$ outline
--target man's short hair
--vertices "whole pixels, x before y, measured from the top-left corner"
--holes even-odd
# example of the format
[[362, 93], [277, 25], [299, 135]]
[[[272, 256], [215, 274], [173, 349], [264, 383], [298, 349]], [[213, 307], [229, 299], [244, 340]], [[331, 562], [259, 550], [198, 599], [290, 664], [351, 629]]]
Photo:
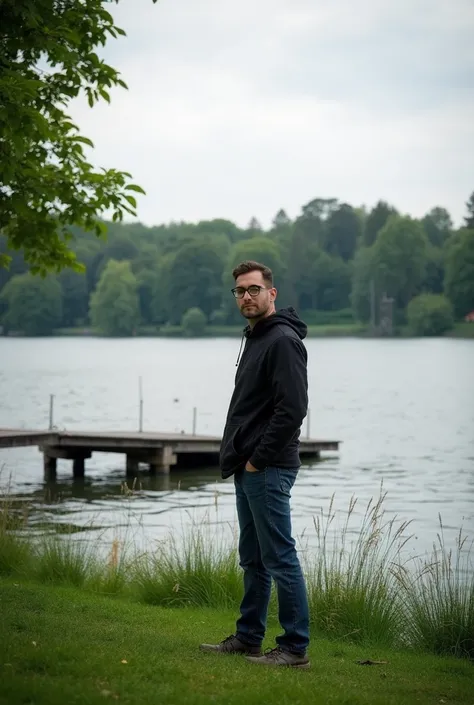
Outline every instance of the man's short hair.
[[273, 275], [272, 270], [268, 267], [258, 262], [250, 260], [242, 262], [233, 269], [232, 274], [235, 280], [240, 276], [255, 271], [260, 271], [265, 282], [271, 287], [273, 287]]

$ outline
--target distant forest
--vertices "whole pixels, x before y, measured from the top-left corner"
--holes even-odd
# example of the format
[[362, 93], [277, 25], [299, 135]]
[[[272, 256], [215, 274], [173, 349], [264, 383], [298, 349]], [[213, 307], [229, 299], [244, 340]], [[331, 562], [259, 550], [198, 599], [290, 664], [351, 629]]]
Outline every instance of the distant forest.
[[380, 302], [390, 298], [394, 326], [411, 324], [418, 334], [444, 333], [457, 320], [464, 320], [474, 309], [474, 192], [467, 202], [464, 226], [455, 230], [448, 210], [437, 205], [420, 220], [400, 213], [389, 204], [380, 200], [370, 211], [331, 199], [316, 198], [302, 207], [300, 215], [292, 221], [282, 209], [276, 215], [270, 228], [265, 230], [254, 217], [244, 230], [226, 219], [145, 227], [141, 224], [107, 223], [107, 236], [102, 239], [75, 229], [72, 246], [85, 270], [83, 274], [68, 270], [42, 278], [29, 273], [20, 252], [7, 252], [5, 239], [0, 235], [0, 252], [13, 256], [9, 269], [0, 269], [0, 325], [4, 334], [48, 335], [61, 328], [91, 327], [103, 335], [134, 335], [142, 326], [158, 333], [173, 325], [188, 334], [198, 334], [208, 326], [234, 326], [243, 324], [230, 291], [233, 284], [231, 270], [240, 260], [255, 259], [272, 267], [278, 292], [278, 307], [293, 305], [308, 324], [376, 323], [380, 316]]

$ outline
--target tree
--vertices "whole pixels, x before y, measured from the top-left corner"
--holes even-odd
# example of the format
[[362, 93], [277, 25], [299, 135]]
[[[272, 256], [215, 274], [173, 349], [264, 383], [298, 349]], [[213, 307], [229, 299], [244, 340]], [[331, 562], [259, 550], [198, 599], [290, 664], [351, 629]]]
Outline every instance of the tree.
[[140, 319], [146, 324], [150, 324], [154, 323], [153, 299], [158, 268], [154, 271], [151, 269], [147, 269], [143, 268], [136, 276], [137, 280], [137, 288], [139, 299]]
[[319, 256], [315, 259], [313, 271], [314, 273], [313, 285], [316, 295], [314, 308], [326, 311], [334, 311], [344, 309], [350, 307], [351, 280], [352, 272], [352, 263], [343, 262], [343, 259], [337, 256], [331, 256], [321, 250]]
[[445, 263], [445, 253], [444, 249], [430, 245], [428, 245], [427, 252], [425, 273], [422, 284], [422, 290], [428, 293], [439, 294], [444, 292]]
[[374, 251], [374, 247], [361, 247], [357, 252], [353, 263], [352, 278], [351, 303], [355, 318], [359, 321], [364, 322], [368, 322], [371, 317], [371, 284], [373, 279], [374, 265], [373, 267]]
[[474, 230], [474, 191], [470, 196], [469, 200], [466, 204], [468, 214], [465, 218], [465, 224], [466, 228]]
[[121, 262], [110, 260], [102, 274], [97, 287], [90, 300], [90, 317], [93, 326], [97, 328], [106, 335], [115, 336], [130, 336], [136, 329], [140, 321], [139, 310], [139, 300], [137, 290], [137, 280], [131, 270], [130, 262], [125, 261]]
[[0, 295], [3, 307], [7, 309], [3, 317], [3, 322], [7, 329], [22, 332], [30, 336], [49, 335], [61, 324], [62, 311], [61, 288], [59, 282], [53, 277], [42, 278], [33, 276], [29, 272], [21, 275], [14, 276], [6, 285]]
[[421, 224], [412, 218], [392, 215], [379, 233], [373, 248], [373, 274], [378, 294], [384, 293], [395, 299], [398, 309], [405, 310], [408, 303], [419, 290], [424, 279], [426, 266], [428, 242]]
[[[130, 192], [145, 193], [140, 187], [129, 182], [130, 174], [112, 169], [94, 169], [86, 158], [84, 147], [93, 147], [92, 142], [81, 134], [66, 112], [70, 102], [85, 93], [91, 107], [101, 99], [110, 101], [109, 90], [117, 86], [127, 87], [118, 72], [99, 58], [95, 49], [105, 44], [108, 38], [126, 34], [116, 25], [103, 0], [1, 0], [0, 58], [0, 230], [6, 235], [10, 249], [21, 250], [33, 274], [70, 267], [81, 269], [70, 247], [72, 224], [101, 235], [106, 228], [99, 215], [111, 209], [114, 220], [122, 220], [124, 213], [135, 214], [136, 200]], [[0, 255], [0, 266], [8, 264], [9, 256]]]
[[150, 306], [150, 313], [151, 321], [156, 324], [161, 325], [167, 322], [168, 318], [168, 309], [169, 309], [167, 296], [170, 288], [171, 267], [174, 257], [171, 252], [160, 259], [158, 264], [155, 278], [152, 287], [152, 298]]
[[452, 225], [452, 221], [450, 215], [446, 209], [439, 207], [435, 207], [425, 215], [422, 220], [422, 224], [429, 241], [434, 247], [442, 247], [451, 235]]
[[10, 258], [8, 269], [0, 266], [0, 292], [7, 282], [15, 275], [24, 273], [28, 271], [28, 268], [21, 253], [12, 251], [8, 249], [6, 237], [0, 234], [0, 258], [3, 256]]
[[272, 222], [272, 225], [275, 230], [281, 228], [285, 228], [290, 225], [291, 225], [291, 221], [284, 209], [280, 209], [275, 216]]
[[281, 253], [282, 259], [287, 259], [290, 249], [290, 245], [293, 229], [293, 224], [292, 222], [283, 209], [280, 209], [272, 221], [272, 227], [268, 234], [269, 238], [275, 242]]
[[72, 327], [80, 324], [84, 324], [88, 315], [89, 298], [87, 288], [87, 281], [85, 276], [81, 273], [75, 272], [69, 269], [65, 269], [60, 274], [58, 278], [61, 287], [62, 299], [62, 306], [63, 310], [61, 323], [62, 327]]
[[398, 214], [397, 213], [396, 209], [383, 201], [379, 201], [370, 212], [366, 219], [363, 237], [365, 246], [369, 247], [374, 244], [381, 229], [384, 227], [390, 216]]
[[132, 261], [138, 258], [139, 250], [136, 243], [129, 238], [127, 233], [122, 230], [117, 231], [116, 229], [109, 228], [107, 240], [101, 250], [96, 268], [96, 276], [98, 281], [108, 261], [112, 259], [116, 261]]
[[183, 246], [179, 249], [172, 261], [170, 267], [168, 294], [168, 318], [171, 323], [179, 323], [184, 313], [190, 308], [199, 307], [207, 317], [219, 306], [221, 298], [221, 285], [224, 262], [210, 241], [199, 240]]
[[247, 231], [249, 231], [253, 233], [260, 234], [262, 231], [262, 226], [261, 224], [256, 217], [253, 216], [250, 220], [249, 223], [247, 227]]
[[474, 310], [474, 229], [463, 229], [458, 232], [453, 240], [452, 244], [448, 244], [448, 248], [446, 265], [445, 290], [453, 306], [456, 318], [461, 318], [470, 312]]
[[440, 336], [452, 329], [454, 323], [453, 310], [450, 302], [444, 295], [422, 294], [412, 299], [407, 308], [407, 319], [411, 332], [416, 335], [427, 336]]
[[360, 233], [361, 227], [361, 222], [359, 217], [351, 206], [345, 203], [340, 205], [330, 213], [325, 226], [325, 236], [324, 249], [330, 254], [339, 256], [346, 262], [353, 259]]
[[242, 231], [231, 221], [224, 219], [214, 219], [209, 221], [201, 221], [194, 226], [193, 230], [195, 234], [216, 235], [226, 235], [231, 243], [237, 241], [242, 237]]
[[193, 307], [186, 312], [183, 316], [181, 322], [184, 334], [189, 337], [196, 337], [202, 335], [205, 330], [207, 321], [206, 316], [202, 310], [197, 307]]
[[302, 207], [302, 212], [293, 225], [287, 253], [287, 286], [289, 302], [294, 306], [306, 308], [307, 297], [312, 297], [313, 261], [318, 255], [325, 242], [325, 225], [324, 218], [328, 218], [330, 214], [337, 206], [336, 199], [325, 200], [321, 199], [314, 199]]
[[338, 199], [334, 198], [325, 199], [321, 198], [316, 198], [302, 206], [302, 216], [306, 218], [315, 219], [319, 219], [323, 221], [327, 220], [333, 211], [337, 209], [338, 205]]

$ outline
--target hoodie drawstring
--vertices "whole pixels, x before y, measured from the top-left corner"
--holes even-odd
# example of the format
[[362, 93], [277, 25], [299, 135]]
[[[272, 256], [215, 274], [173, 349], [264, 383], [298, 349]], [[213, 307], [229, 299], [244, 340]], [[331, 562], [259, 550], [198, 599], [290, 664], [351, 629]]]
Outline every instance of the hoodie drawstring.
[[245, 331], [242, 335], [239, 352], [238, 355], [236, 363], [236, 365], [234, 366], [238, 367], [241, 355], [243, 344], [244, 339], [245, 335]]

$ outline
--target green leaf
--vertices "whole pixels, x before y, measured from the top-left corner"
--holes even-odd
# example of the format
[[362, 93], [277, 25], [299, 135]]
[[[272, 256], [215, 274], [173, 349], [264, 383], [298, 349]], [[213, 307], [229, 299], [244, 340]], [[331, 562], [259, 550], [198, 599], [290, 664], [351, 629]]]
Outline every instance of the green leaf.
[[88, 138], [78, 135], [80, 136], [76, 136], [73, 138], [76, 143], [80, 143], [84, 144], [93, 148], [94, 146], [93, 142]]
[[108, 92], [104, 89], [103, 88], [99, 88], [99, 92], [103, 99], [104, 98], [110, 105], [110, 96]]
[[0, 268], [4, 268], [8, 269], [10, 264], [12, 260], [11, 256], [9, 256], [5, 254], [0, 253]]
[[146, 193], [143, 188], [135, 184], [127, 184], [125, 187], [126, 190], [130, 190], [141, 194], [146, 195]]
[[137, 208], [137, 204], [136, 200], [133, 196], [124, 194], [124, 197], [127, 202], [135, 209]]

